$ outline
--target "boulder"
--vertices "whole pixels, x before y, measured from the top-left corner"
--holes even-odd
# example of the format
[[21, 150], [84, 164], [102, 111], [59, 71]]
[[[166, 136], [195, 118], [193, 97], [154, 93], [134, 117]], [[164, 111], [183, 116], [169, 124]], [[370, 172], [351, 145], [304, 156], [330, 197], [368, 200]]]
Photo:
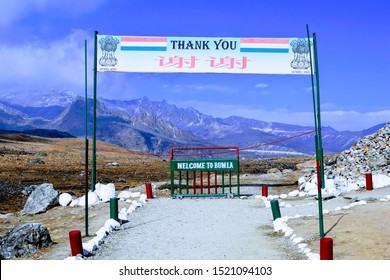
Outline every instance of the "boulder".
[[47, 228], [43, 225], [39, 223], [28, 223], [17, 226], [5, 235], [0, 238], [0, 259], [11, 259], [17, 257], [21, 257], [27, 255], [33, 254], [40, 249], [48, 247], [55, 243], [51, 240], [50, 234]]
[[54, 189], [52, 184], [46, 184], [39, 185], [31, 194], [27, 200], [25, 206], [21, 212], [24, 214], [36, 214], [44, 212], [49, 208], [58, 205], [59, 201], [59, 192]]
[[45, 162], [40, 159], [32, 159], [28, 161], [29, 163], [36, 164], [45, 164]]
[[[98, 203], [101, 201], [99, 197], [96, 192], [92, 191], [89, 191], [88, 194], [88, 206], [97, 204]], [[78, 205], [84, 207], [85, 205], [85, 195], [78, 199]]]
[[72, 196], [68, 193], [62, 193], [59, 197], [59, 203], [61, 206], [65, 206], [69, 205], [72, 201]]
[[106, 202], [110, 201], [111, 198], [115, 198], [115, 186], [113, 183], [105, 184], [99, 183], [95, 185], [96, 189], [95, 191], [96, 193], [99, 197], [101, 201]]
[[282, 172], [278, 173], [271, 173], [263, 174], [256, 176], [258, 180], [259, 184], [268, 185], [293, 185], [297, 183], [299, 178], [301, 174], [297, 172], [295, 172], [284, 174]]
[[299, 170], [315, 169], [316, 167], [316, 160], [311, 160], [301, 163], [297, 164], [296, 167]]
[[131, 192], [127, 190], [123, 190], [125, 191], [121, 191], [118, 195], [118, 198], [121, 200], [125, 200], [130, 198], [131, 196]]
[[277, 168], [272, 168], [268, 170], [267, 173], [270, 174], [281, 174], [282, 172]]

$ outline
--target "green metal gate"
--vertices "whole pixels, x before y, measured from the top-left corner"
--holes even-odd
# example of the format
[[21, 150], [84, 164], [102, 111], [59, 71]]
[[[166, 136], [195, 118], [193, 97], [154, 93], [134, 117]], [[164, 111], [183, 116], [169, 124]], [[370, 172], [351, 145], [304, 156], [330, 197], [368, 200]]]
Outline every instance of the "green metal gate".
[[[232, 197], [240, 195], [239, 164], [239, 152], [238, 147], [234, 146], [198, 147], [171, 148], [170, 159], [170, 188], [172, 197], [184, 197], [188, 196], [195, 197], [220, 196]], [[235, 152], [235, 157], [219, 158], [211, 158], [214, 156]], [[182, 155], [181, 151], [195, 151], [195, 153]], [[185, 159], [174, 159], [180, 156], [190, 157]], [[200, 159], [194, 159], [194, 157], [203, 157]]]

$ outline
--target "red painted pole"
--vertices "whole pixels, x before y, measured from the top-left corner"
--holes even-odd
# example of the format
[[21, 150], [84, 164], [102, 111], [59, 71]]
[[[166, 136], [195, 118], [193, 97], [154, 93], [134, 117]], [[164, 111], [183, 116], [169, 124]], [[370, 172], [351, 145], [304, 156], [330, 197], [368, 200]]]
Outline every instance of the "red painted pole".
[[218, 192], [217, 187], [217, 171], [215, 171], [214, 174], [214, 182], [215, 194], [219, 193]]
[[203, 194], [203, 171], [200, 171], [200, 193]]
[[210, 194], [210, 171], [207, 172], [208, 184], [208, 194]]
[[71, 249], [71, 254], [72, 256], [83, 255], [82, 241], [81, 236], [81, 231], [79, 230], [74, 230], [69, 232], [70, 245]]
[[366, 173], [366, 190], [370, 191], [373, 190], [373, 184], [372, 177], [372, 173]]
[[146, 193], [147, 199], [152, 199], [153, 197], [151, 183], [146, 183]]
[[196, 194], [196, 173], [197, 172], [193, 171], [193, 194]]
[[320, 165], [320, 161], [318, 160], [316, 160], [316, 164], [317, 176], [317, 180], [318, 192], [322, 191], [321, 190], [321, 176]]
[[333, 239], [328, 237], [324, 237], [320, 239], [320, 260], [333, 260]]
[[268, 197], [268, 187], [266, 186], [262, 186], [262, 196], [267, 197]]

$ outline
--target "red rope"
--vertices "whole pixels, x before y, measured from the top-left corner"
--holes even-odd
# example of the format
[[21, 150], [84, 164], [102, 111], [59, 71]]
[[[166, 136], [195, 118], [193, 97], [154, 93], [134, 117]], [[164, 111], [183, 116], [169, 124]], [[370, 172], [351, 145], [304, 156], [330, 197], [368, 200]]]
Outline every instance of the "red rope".
[[245, 148], [240, 149], [240, 150], [244, 150], [253, 149], [258, 147], [270, 145], [276, 143], [285, 141], [299, 137], [310, 134], [314, 132], [315, 132], [315, 130], [311, 130], [313, 131], [310, 131], [296, 135], [282, 139], [270, 142], [264, 143], [258, 145], [252, 146]]
[[[296, 138], [316, 132], [314, 131], [316, 130], [312, 130], [307, 132], [306, 132], [288, 137], [281, 139], [256, 145], [244, 148], [240, 148], [239, 151], [254, 149], [260, 147], [270, 145], [281, 142], [289, 140]], [[236, 152], [234, 151], [229, 151], [225, 152], [219, 152], [205, 153], [195, 154], [197, 155], [191, 154], [176, 154], [176, 156], [199, 156], [206, 155], [221, 154], [231, 152]], [[168, 154], [159, 154], [161, 155], [155, 154], [149, 154], [155, 156], [162, 157], [171, 156]]]

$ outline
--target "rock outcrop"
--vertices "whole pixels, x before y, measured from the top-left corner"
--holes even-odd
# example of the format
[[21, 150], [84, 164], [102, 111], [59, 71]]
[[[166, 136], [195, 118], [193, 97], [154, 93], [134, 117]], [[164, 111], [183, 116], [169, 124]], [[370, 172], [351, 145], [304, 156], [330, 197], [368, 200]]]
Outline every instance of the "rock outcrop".
[[339, 176], [351, 179], [356, 180], [360, 177], [365, 176], [366, 173], [379, 174], [390, 174], [390, 121], [386, 125], [375, 133], [367, 136], [363, 138], [355, 144], [348, 150], [343, 151], [337, 158], [335, 164], [327, 167], [325, 170], [326, 177], [332, 179]]
[[43, 225], [39, 223], [28, 223], [17, 226], [5, 235], [0, 238], [0, 259], [11, 259], [17, 257], [21, 257], [27, 255], [33, 254], [40, 249], [48, 247], [54, 244], [52, 240], [49, 232], [47, 228]]
[[21, 212], [21, 213], [26, 214], [36, 214], [44, 212], [49, 208], [58, 205], [59, 201], [59, 192], [53, 188], [53, 185], [45, 183], [46, 184], [39, 185], [31, 194], [27, 200], [25, 205]]
[[[338, 155], [336, 159], [326, 162], [324, 167], [325, 183], [325, 191], [332, 195], [337, 195], [344, 191], [354, 190], [365, 187], [365, 178], [367, 173], [373, 174], [374, 186], [380, 187], [387, 186], [390, 179], [390, 121], [384, 127], [380, 129], [375, 133], [365, 136], [356, 143], [349, 149], [344, 151]], [[314, 195], [317, 193], [317, 177], [315, 173], [315, 168], [313, 171], [308, 173], [300, 178], [298, 182], [300, 188]]]

